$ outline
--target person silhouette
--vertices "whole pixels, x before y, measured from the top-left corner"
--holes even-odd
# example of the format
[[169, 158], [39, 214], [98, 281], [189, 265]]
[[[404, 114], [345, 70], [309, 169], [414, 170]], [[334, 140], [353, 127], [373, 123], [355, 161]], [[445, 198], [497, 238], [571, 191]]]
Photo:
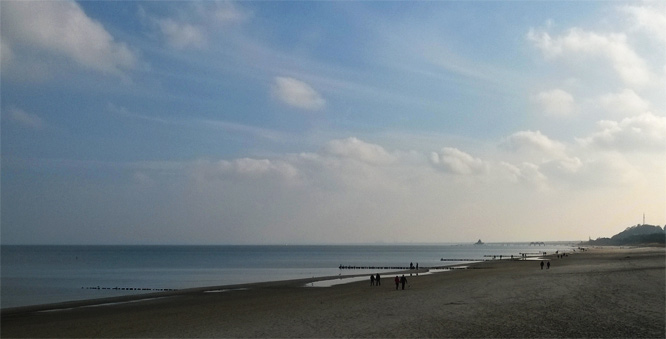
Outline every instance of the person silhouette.
[[544, 261], [541, 261], [540, 264], [542, 271], [544, 266]]
[[397, 291], [399, 286], [400, 280], [400, 278], [396, 275], [394, 280], [395, 282], [396, 289]]
[[401, 278], [400, 277], [400, 282], [402, 286], [402, 290], [404, 290], [405, 289], [405, 285], [407, 281], [407, 280], [403, 274]]
[[381, 274], [377, 273], [375, 278], [375, 282], [376, 286], [380, 286], [381, 284], [380, 275]]

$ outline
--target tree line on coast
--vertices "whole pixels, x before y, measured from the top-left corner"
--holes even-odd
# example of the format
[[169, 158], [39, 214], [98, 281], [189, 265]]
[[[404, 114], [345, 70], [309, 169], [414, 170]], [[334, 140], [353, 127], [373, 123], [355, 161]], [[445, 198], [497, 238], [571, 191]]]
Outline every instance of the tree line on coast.
[[644, 225], [639, 225], [628, 227], [623, 231], [609, 238], [605, 237], [601, 237], [594, 240], [591, 239], [584, 244], [588, 245], [607, 246], [642, 245], [651, 245], [666, 246], [666, 224], [663, 228], [659, 226], [643, 224]]

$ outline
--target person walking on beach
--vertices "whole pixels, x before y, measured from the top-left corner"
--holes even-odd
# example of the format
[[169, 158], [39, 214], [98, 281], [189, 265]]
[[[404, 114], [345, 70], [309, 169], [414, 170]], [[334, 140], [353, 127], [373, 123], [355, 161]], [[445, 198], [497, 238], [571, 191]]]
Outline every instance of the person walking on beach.
[[371, 274], [370, 278], [371, 286], [374, 286], [375, 284], [375, 276]]
[[542, 260], [540, 264], [542, 270], [543, 270], [544, 264], [544, 263]]
[[395, 282], [396, 289], [397, 291], [399, 286], [400, 280], [400, 278], [396, 275], [394, 280]]
[[546, 265], [547, 265], [547, 269], [551, 268], [550, 267], [550, 262], [548, 261]]
[[406, 289], [405, 288], [405, 284], [407, 283], [407, 280], [403, 274], [402, 277], [401, 276], [400, 281], [402, 286], [402, 290]]
[[375, 279], [376, 286], [380, 286], [381, 284], [380, 275], [381, 274], [377, 273]]

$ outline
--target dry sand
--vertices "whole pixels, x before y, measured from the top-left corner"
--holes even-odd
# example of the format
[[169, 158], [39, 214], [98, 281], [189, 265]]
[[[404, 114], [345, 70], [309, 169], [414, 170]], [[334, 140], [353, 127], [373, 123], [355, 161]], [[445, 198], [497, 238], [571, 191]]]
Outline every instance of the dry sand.
[[202, 289], [164, 295], [160, 298], [96, 306], [78, 307], [44, 312], [35, 307], [3, 310], [0, 336], [5, 337], [522, 337], [638, 337], [662, 338], [666, 337], [665, 294], [665, 252], [663, 248], [601, 248], [573, 254], [563, 259], [550, 258], [551, 268], [540, 270], [538, 261], [498, 261], [475, 264], [471, 269], [408, 277], [410, 286], [403, 290], [396, 291], [391, 277], [384, 275], [381, 287], [372, 287], [366, 281], [328, 287], [303, 287], [303, 281], [280, 282], [248, 285], [243, 289], [205, 294]]

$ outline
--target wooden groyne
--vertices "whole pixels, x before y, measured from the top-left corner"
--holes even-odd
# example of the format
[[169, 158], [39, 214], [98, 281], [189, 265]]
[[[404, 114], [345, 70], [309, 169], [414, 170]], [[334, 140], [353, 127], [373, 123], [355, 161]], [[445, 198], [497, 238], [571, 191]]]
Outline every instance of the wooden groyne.
[[[339, 269], [372, 269], [393, 270], [405, 270], [416, 269], [414, 268], [399, 266], [363, 266], [345, 265], [341, 265], [340, 264]], [[419, 267], [425, 269], [427, 268], [425, 267]]]
[[89, 287], [81, 287], [81, 289], [100, 290], [112, 290], [133, 291], [177, 291], [177, 289], [161, 288], [146, 288], [124, 287], [105, 287], [95, 286], [91, 286]]

